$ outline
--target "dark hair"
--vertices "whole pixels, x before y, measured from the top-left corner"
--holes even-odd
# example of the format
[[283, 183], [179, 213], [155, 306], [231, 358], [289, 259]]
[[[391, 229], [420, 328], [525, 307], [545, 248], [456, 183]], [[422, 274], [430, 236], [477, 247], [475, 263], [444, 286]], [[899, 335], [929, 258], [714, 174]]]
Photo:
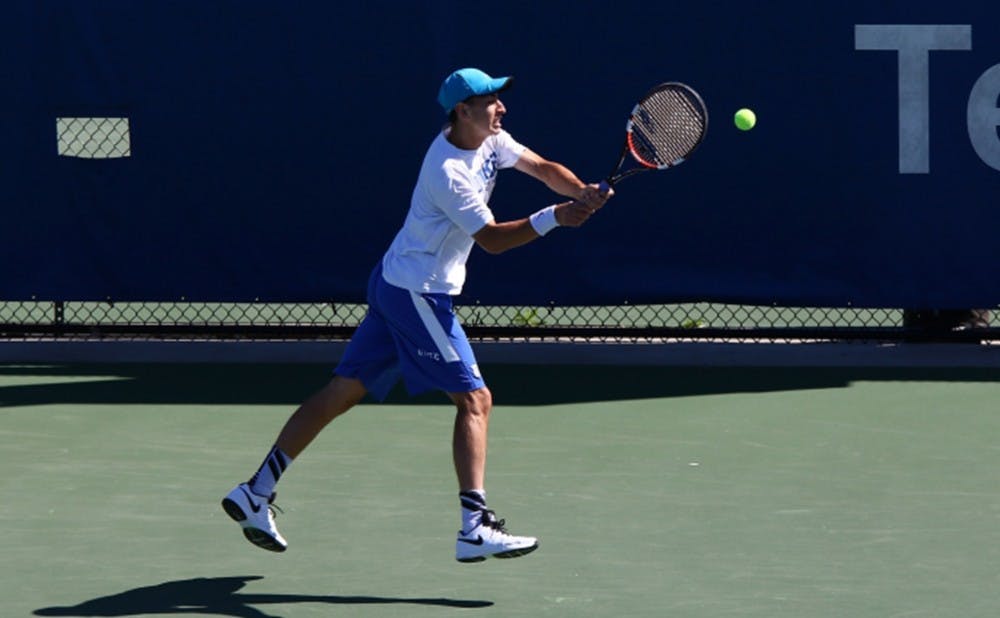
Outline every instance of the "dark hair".
[[[458, 119], [457, 107], [457, 103], [456, 105], [449, 113], [448, 117], [449, 123], [454, 124]], [[469, 102], [477, 96], [484, 96], [482, 95], [472, 95], [464, 99], [458, 103], [469, 104], [471, 103]]]

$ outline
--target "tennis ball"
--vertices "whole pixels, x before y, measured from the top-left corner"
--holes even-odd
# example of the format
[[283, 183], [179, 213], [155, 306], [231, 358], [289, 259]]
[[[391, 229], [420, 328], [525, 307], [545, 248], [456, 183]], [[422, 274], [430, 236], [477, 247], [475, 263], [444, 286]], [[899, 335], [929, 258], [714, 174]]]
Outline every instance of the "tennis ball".
[[734, 122], [737, 128], [743, 131], [747, 131], [753, 128], [756, 123], [756, 116], [754, 112], [747, 108], [742, 108], [735, 113], [734, 118]]

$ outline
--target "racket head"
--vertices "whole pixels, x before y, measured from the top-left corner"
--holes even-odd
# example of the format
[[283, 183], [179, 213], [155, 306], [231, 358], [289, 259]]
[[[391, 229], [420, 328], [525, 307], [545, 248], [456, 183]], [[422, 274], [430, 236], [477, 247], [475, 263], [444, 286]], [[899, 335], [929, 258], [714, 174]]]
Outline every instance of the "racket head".
[[627, 134], [626, 144], [633, 158], [646, 169], [664, 169], [675, 166], [687, 159], [704, 139], [708, 125], [708, 113], [706, 105], [698, 93], [691, 87], [679, 82], [666, 82], [651, 89], [633, 108], [626, 126]]

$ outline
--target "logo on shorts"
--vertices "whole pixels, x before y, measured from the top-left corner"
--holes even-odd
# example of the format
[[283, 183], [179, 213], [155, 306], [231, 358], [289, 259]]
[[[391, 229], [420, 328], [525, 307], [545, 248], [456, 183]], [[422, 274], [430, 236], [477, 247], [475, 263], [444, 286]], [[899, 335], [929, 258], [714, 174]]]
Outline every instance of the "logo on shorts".
[[482, 379], [482, 375], [481, 374], [477, 363], [473, 363], [470, 367], [473, 374], [477, 379]]
[[417, 353], [418, 357], [425, 358], [429, 358], [437, 362], [441, 362], [441, 357], [440, 353], [436, 352], [428, 351], [418, 348]]

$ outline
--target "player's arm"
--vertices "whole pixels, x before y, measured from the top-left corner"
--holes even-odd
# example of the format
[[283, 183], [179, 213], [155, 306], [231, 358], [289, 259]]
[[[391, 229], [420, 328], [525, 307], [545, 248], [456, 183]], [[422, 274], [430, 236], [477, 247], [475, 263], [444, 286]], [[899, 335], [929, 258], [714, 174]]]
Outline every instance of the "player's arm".
[[598, 184], [587, 184], [583, 182], [570, 170], [565, 166], [557, 162], [548, 160], [529, 149], [525, 149], [514, 166], [517, 170], [527, 174], [542, 182], [554, 192], [561, 195], [599, 207], [604, 203], [609, 195], [600, 193]]
[[488, 253], [497, 254], [528, 243], [558, 226], [579, 227], [598, 209], [587, 204], [575, 200], [554, 205], [540, 211], [530, 217], [511, 221], [488, 223], [472, 236], [476, 243]]

